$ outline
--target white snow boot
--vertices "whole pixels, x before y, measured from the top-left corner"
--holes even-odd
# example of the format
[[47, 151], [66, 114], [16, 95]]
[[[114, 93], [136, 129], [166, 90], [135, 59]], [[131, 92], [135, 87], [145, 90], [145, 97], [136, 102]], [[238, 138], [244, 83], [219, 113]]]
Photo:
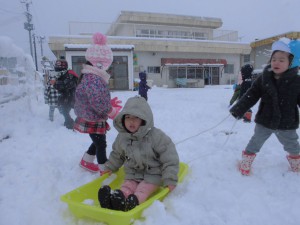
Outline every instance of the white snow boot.
[[293, 156], [289, 155], [287, 156], [287, 160], [288, 160], [290, 165], [293, 172], [300, 172], [300, 155]]
[[80, 162], [80, 166], [85, 169], [91, 172], [94, 172], [95, 173], [99, 171], [99, 169], [98, 165], [94, 163], [95, 156], [93, 155], [89, 155], [86, 151], [83, 156]]
[[248, 175], [246, 176], [250, 175], [251, 167], [252, 164], [256, 156], [256, 154], [249, 154], [245, 152], [247, 151], [243, 151], [242, 154], [242, 161], [240, 162], [239, 169], [242, 175]]

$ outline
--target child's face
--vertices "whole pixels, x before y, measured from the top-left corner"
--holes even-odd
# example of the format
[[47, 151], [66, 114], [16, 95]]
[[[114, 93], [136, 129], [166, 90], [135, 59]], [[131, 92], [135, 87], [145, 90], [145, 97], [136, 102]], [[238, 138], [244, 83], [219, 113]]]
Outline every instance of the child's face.
[[290, 64], [289, 59], [289, 53], [280, 51], [278, 51], [274, 53], [271, 59], [271, 67], [275, 74], [280, 74], [288, 70]]
[[141, 119], [138, 117], [137, 117], [130, 115], [125, 115], [125, 121], [124, 121], [126, 129], [130, 131], [131, 133], [135, 133], [138, 130], [142, 123], [142, 119]]

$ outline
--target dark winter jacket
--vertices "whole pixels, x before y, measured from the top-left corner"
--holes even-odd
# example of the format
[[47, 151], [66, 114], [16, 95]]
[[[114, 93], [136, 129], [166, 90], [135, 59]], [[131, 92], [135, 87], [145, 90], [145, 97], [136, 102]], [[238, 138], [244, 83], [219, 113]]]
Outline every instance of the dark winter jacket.
[[74, 71], [70, 70], [64, 70], [57, 73], [57, 79], [54, 85], [55, 89], [57, 89], [59, 93], [58, 104], [59, 106], [64, 105], [66, 105], [72, 107], [74, 106], [75, 98], [75, 92], [78, 80], [78, 76]]
[[251, 65], [247, 64], [241, 68], [241, 71], [242, 81], [241, 85], [239, 97], [240, 98], [244, 95], [251, 86], [252, 84], [252, 77], [253, 67]]
[[286, 130], [297, 129], [299, 125], [299, 117], [298, 106], [300, 106], [300, 76], [297, 75], [297, 68], [290, 69], [283, 73], [280, 78], [276, 80], [274, 77], [274, 73], [271, 69], [269, 64], [264, 70], [263, 74], [258, 77], [244, 96], [229, 110], [232, 114], [240, 118], [242, 117], [245, 112], [253, 106], [260, 100], [258, 111], [255, 118], [255, 122], [268, 128], [276, 130], [277, 129]]
[[[144, 98], [138, 96], [128, 99], [122, 110], [113, 121], [114, 126], [119, 133], [113, 144], [113, 148], [108, 160], [105, 164], [108, 169], [112, 171], [117, 171], [124, 163], [125, 179], [143, 180], [149, 183], [166, 186], [171, 185], [176, 185], [178, 180], [179, 160], [175, 145], [172, 141], [171, 138], [158, 128], [154, 127], [153, 114], [151, 109]], [[123, 116], [129, 114], [141, 118], [145, 123], [134, 133], [130, 133], [125, 130]]]
[[139, 75], [140, 79], [139, 88], [139, 95], [143, 97], [147, 100], [147, 94], [149, 88], [150, 90], [150, 88], [147, 84], [146, 77], [147, 79], [147, 76], [145, 72], [140, 72]]

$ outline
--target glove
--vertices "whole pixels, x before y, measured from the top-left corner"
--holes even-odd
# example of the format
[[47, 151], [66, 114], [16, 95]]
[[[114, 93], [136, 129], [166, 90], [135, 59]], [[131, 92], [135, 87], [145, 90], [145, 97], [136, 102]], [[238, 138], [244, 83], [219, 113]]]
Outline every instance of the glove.
[[108, 116], [110, 119], [114, 119], [118, 114], [122, 108], [122, 106], [120, 104], [123, 102], [116, 97], [112, 99], [111, 98], [111, 103], [112, 107], [109, 113], [108, 112]]
[[123, 102], [116, 97], [112, 99], [111, 100], [111, 105], [114, 107], [118, 107], [122, 108], [122, 106], [120, 104]]

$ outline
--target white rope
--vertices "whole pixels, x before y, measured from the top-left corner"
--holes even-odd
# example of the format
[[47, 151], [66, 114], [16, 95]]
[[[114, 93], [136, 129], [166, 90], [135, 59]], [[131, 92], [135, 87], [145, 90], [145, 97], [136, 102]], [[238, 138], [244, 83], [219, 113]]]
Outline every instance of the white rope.
[[174, 144], [177, 145], [184, 142], [188, 140], [196, 137], [211, 130], [215, 128], [225, 121], [230, 115], [231, 117], [231, 114], [230, 114], [227, 116], [217, 124], [214, 126], [210, 128], [200, 132], [195, 135], [191, 136], [180, 141]]
[[233, 129], [235, 126], [238, 120], [235, 120], [235, 121], [232, 126], [228, 133], [227, 137], [224, 143], [223, 142], [223, 146], [225, 146], [229, 139], [231, 133], [232, 134], [233, 133]]
[[[177, 145], [186, 141], [195, 137], [199, 136], [199, 135], [209, 131], [215, 128], [225, 121], [231, 114], [230, 114], [227, 116], [217, 124], [216, 125], [197, 134], [184, 139], [174, 144]], [[221, 151], [221, 149], [219, 150], [217, 150], [212, 153], [208, 153], [203, 155], [201, 155], [192, 159], [187, 162], [187, 164], [189, 164], [194, 161], [207, 156], [215, 154], [216, 151]], [[222, 146], [226, 145], [227, 141], [228, 142], [230, 134], [234, 133], [233, 132], [233, 130], [238, 120], [235, 120], [235, 121], [232, 126], [230, 130], [229, 131], [227, 136], [228, 136]]]

